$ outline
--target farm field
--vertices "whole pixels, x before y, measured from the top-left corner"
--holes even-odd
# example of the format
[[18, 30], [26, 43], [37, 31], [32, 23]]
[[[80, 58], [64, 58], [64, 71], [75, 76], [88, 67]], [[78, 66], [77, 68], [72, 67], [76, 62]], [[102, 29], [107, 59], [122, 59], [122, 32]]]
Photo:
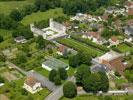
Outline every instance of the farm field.
[[72, 39], [62, 39], [58, 41], [63, 44], [69, 46], [67, 47], [72, 47], [74, 49], [79, 51], [83, 51], [90, 55], [95, 56], [96, 55], [97, 56], [102, 55], [102, 52], [99, 51], [84, 44], [80, 42], [76, 41]]
[[8, 14], [14, 9], [20, 9], [27, 5], [33, 4], [34, 0], [27, 0], [23, 1], [9, 1], [3, 2], [5, 1], [0, 1], [0, 13]]
[[21, 22], [23, 23], [21, 24], [27, 25], [32, 24], [30, 23], [37, 22], [42, 20], [46, 20], [50, 18], [55, 18], [59, 16], [65, 16], [65, 14], [63, 14], [63, 10], [61, 8], [57, 8], [55, 9], [51, 9], [45, 12], [40, 12], [32, 13], [32, 14], [25, 17], [23, 19]]

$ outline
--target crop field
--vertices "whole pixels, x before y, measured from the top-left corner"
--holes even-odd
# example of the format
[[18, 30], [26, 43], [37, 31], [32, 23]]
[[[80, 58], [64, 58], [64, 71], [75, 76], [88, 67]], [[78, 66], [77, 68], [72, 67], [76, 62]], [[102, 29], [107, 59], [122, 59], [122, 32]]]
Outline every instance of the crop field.
[[84, 44], [80, 42], [76, 41], [72, 39], [63, 39], [59, 40], [59, 42], [65, 45], [67, 45], [67, 46], [72, 48], [78, 51], [82, 51], [90, 55], [95, 56], [96, 55], [97, 56], [102, 55], [102, 52], [99, 51]]
[[0, 1], [0, 13], [8, 14], [14, 9], [20, 9], [27, 5], [29, 5], [33, 3], [35, 1], [33, 0], [27, 0], [23, 1], [9, 1], [3, 2], [5, 1]]

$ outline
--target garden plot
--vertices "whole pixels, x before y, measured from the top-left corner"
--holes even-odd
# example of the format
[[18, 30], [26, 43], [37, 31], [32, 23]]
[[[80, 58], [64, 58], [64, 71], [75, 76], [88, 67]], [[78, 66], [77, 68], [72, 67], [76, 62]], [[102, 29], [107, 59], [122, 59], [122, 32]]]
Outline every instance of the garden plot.
[[4, 72], [0, 75], [3, 77], [10, 82], [11, 81], [20, 79], [18, 78], [13, 74], [10, 72]]
[[12, 71], [4, 69], [3, 72], [2, 70], [0, 75], [4, 78], [10, 82], [10, 81], [17, 80], [24, 77], [23, 76], [22, 74], [15, 70], [10, 70]]

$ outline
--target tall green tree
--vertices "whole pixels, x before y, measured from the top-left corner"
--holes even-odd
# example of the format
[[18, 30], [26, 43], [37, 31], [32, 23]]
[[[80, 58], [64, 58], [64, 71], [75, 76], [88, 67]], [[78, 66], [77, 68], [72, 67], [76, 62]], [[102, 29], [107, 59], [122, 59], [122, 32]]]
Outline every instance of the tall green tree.
[[63, 87], [63, 92], [64, 96], [68, 98], [72, 98], [76, 96], [77, 94], [77, 90], [76, 85], [72, 82], [69, 81], [65, 83]]
[[89, 77], [90, 73], [91, 74], [89, 66], [85, 65], [82, 65], [78, 67], [75, 75], [76, 79], [76, 83], [79, 85], [82, 85], [83, 78], [85, 77]]
[[53, 82], [54, 82], [54, 79], [57, 75], [57, 71], [54, 69], [52, 69], [49, 74], [49, 80]]
[[59, 68], [58, 71], [60, 78], [63, 80], [67, 79], [68, 75], [67, 74], [67, 70], [66, 72], [65, 68]]
[[18, 21], [22, 20], [23, 18], [23, 17], [22, 13], [18, 10], [14, 9], [16, 10], [13, 10], [10, 14], [10, 16], [13, 20]]
[[54, 77], [54, 81], [55, 85], [61, 85], [61, 79], [59, 75], [57, 75]]

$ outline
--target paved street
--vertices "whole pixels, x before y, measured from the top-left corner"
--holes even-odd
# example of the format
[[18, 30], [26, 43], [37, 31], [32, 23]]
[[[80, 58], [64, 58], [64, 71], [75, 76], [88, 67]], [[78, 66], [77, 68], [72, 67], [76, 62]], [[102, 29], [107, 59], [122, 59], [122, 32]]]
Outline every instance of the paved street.
[[[63, 86], [62, 84], [59, 88], [54, 91], [43, 100], [59, 100], [63, 95]], [[67, 79], [67, 81], [70, 81], [75, 82], [75, 77], [73, 75], [72, 77]]]
[[51, 91], [55, 91], [58, 87], [59, 86], [55, 86], [53, 82], [52, 84], [51, 80], [50, 82], [49, 79], [34, 71], [29, 71], [28, 74], [28, 76], [32, 76], [36, 78], [37, 80], [41, 82], [42, 86], [47, 88]]

